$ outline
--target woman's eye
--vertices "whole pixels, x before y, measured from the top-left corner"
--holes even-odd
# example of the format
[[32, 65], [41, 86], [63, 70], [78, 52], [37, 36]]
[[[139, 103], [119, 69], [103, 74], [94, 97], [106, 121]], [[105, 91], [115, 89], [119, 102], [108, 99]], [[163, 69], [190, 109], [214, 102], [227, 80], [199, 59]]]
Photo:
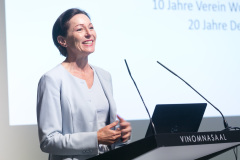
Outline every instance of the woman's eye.
[[82, 31], [82, 28], [78, 28], [80, 29], [77, 29], [77, 31]]
[[91, 28], [90, 26], [90, 29], [94, 29], [93, 25]]

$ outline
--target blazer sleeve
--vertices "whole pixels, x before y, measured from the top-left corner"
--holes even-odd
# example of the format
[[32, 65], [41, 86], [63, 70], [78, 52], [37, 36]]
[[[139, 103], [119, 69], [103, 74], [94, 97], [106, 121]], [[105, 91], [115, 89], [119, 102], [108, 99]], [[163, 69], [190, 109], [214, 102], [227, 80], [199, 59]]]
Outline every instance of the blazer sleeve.
[[40, 143], [40, 147], [43, 152], [45, 152], [56, 155], [98, 155], [98, 149], [97, 132], [83, 132], [75, 133], [63, 134], [62, 129], [62, 115], [65, 114], [61, 112], [60, 91], [61, 82], [59, 82], [51, 76], [44, 75], [40, 80], [38, 85], [37, 98], [37, 116], [39, 137]]

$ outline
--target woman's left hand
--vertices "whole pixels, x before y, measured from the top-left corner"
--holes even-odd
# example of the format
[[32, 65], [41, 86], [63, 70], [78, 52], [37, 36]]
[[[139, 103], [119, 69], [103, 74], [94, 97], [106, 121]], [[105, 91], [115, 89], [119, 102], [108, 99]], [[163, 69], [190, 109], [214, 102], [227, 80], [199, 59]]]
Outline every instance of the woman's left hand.
[[120, 122], [119, 121], [120, 126], [122, 142], [125, 142], [129, 140], [131, 135], [131, 131], [132, 129], [130, 123], [126, 121], [118, 115], [117, 114], [117, 118], [118, 118]]

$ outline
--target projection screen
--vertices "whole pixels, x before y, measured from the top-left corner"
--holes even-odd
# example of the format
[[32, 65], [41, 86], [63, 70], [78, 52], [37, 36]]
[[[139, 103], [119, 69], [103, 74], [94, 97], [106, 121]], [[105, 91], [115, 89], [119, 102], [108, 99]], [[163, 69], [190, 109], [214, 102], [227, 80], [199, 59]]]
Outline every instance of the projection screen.
[[[240, 3], [236, 0], [135, 0], [123, 0], [119, 1], [103, 0], [53, 0], [49, 1], [45, 0], [38, 1], [24, 0], [5, 0], [6, 18], [8, 84], [10, 125], [23, 125], [36, 124], [36, 98], [38, 81], [42, 75], [63, 61], [64, 57], [60, 55], [52, 40], [51, 33], [54, 22], [61, 13], [70, 8], [80, 8], [89, 13], [97, 35], [96, 51], [89, 56], [89, 63], [100, 67], [110, 72], [112, 76], [114, 93], [119, 115], [128, 120], [147, 119], [147, 114], [133, 83], [128, 74], [124, 61], [126, 59], [150, 113], [152, 113], [156, 104], [191, 103], [206, 102], [184, 83], [157, 63], [159, 61], [178, 74], [216, 106], [227, 116], [240, 116], [239, 98], [240, 82], [240, 56], [239, 52], [240, 30]], [[219, 116], [221, 115], [208, 104], [205, 116]]]

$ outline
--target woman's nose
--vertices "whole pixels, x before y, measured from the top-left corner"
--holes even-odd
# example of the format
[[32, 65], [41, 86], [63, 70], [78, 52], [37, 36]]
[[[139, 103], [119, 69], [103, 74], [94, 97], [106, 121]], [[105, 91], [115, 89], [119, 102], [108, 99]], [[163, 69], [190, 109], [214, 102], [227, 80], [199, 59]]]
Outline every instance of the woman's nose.
[[87, 28], [86, 30], [85, 37], [91, 37], [91, 31]]

